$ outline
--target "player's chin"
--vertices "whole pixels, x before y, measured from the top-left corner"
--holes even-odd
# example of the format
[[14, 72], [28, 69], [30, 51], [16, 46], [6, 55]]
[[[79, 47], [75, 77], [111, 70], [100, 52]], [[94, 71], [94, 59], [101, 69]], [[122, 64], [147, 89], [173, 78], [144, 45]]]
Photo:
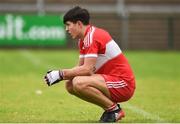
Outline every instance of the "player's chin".
[[72, 36], [71, 35], [72, 39], [76, 39], [76, 37]]
[[77, 36], [73, 35], [75, 36], [71, 35], [72, 39], [77, 39]]
[[73, 35], [70, 33], [68, 33], [71, 38], [74, 39], [75, 39]]

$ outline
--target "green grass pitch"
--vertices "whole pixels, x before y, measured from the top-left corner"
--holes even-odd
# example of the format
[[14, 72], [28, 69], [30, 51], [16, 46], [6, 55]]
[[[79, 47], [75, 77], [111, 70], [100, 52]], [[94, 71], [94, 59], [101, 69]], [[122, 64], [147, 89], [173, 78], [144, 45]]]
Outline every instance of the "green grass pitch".
[[[80, 123], [87, 123], [97, 122], [103, 111], [102, 109], [92, 104], [83, 101], [67, 93], [64, 86], [64, 81], [51, 87], [48, 87], [44, 84], [43, 77], [46, 71], [50, 69], [69, 68], [73, 67], [78, 60], [78, 52], [74, 50], [54, 50], [50, 51], [46, 50], [0, 50], [0, 122], [4, 123], [7, 122], [24, 122], [22, 123], [30, 122], [34, 123], [38, 122], [41, 123], [60, 122], [69, 123], [73, 122]], [[130, 101], [120, 104], [126, 113], [126, 117], [121, 122], [128, 123], [135, 122], [133, 123], [149, 122], [151, 123], [166, 122], [170, 123], [175, 122], [180, 122], [180, 52], [174, 51], [158, 51], [154, 52], [150, 51], [124, 51], [134, 71], [136, 77], [137, 87], [134, 97]]]

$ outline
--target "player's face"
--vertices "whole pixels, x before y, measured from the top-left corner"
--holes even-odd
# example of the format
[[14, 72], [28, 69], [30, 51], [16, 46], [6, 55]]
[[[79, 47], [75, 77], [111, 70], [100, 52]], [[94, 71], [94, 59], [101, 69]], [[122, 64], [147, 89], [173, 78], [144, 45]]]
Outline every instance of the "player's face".
[[79, 28], [80, 30], [79, 25], [78, 23], [74, 23], [69, 21], [66, 22], [66, 27], [65, 27], [67, 32], [70, 34], [73, 39], [77, 39], [81, 38], [78, 36], [80, 36], [80, 32]]

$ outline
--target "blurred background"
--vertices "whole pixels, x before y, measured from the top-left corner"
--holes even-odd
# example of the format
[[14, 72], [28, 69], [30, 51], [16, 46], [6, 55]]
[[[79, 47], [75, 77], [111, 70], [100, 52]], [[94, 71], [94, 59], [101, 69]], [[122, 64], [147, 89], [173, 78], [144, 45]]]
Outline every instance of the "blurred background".
[[[53, 47], [74, 48], [76, 47], [74, 42], [72, 42], [68, 35], [66, 35], [63, 29], [62, 18], [63, 14], [68, 10], [73, 7], [77, 5], [81, 6], [89, 10], [91, 17], [91, 23], [97, 26], [104, 28], [109, 31], [115, 40], [121, 47], [122, 49], [135, 50], [180, 50], [180, 0], [0, 0], [0, 48], [13, 47]], [[59, 22], [59, 17], [61, 18]]]
[[62, 20], [65, 12], [77, 5], [81, 6], [89, 10], [91, 17], [91, 23], [96, 26], [106, 29], [120, 46], [132, 66], [136, 79], [136, 91], [133, 98], [129, 101], [121, 104], [127, 115], [121, 122], [130, 123], [163, 123], [180, 123], [180, 69], [179, 70], [180, 59], [180, 0], [0, 0], [0, 123], [14, 122], [25, 123], [29, 122], [38, 123], [58, 123], [62, 122], [69, 123], [73, 122], [80, 123], [82, 122], [87, 123], [97, 122], [103, 111], [101, 108], [85, 102], [75, 97], [69, 95], [64, 88], [64, 81], [52, 87], [45, 86], [43, 78], [47, 70], [67, 68], [71, 68], [77, 63], [78, 59], [77, 42], [72, 41], [68, 34], [66, 34]]

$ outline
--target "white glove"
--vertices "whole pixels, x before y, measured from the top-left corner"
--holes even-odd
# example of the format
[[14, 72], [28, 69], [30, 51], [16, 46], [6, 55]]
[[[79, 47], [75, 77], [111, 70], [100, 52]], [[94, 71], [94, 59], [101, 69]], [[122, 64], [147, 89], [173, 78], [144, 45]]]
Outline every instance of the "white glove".
[[63, 72], [59, 70], [51, 70], [53, 71], [48, 71], [44, 78], [48, 86], [50, 86], [54, 84], [59, 82], [59, 81], [63, 80]]

